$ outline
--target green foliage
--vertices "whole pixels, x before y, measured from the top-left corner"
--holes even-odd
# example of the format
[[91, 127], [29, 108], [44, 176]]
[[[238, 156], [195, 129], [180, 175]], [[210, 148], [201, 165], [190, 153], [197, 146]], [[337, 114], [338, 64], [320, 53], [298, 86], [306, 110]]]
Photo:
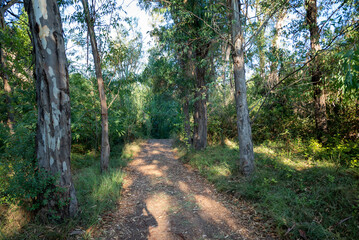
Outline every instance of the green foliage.
[[329, 160], [313, 161], [307, 160], [303, 153], [296, 151], [303, 148], [316, 152], [321, 148], [318, 144], [313, 142], [304, 147], [302, 142], [299, 141], [288, 149], [285, 143], [268, 142], [255, 147], [256, 165], [256, 175], [250, 180], [245, 180], [233, 174], [238, 160], [238, 147], [232, 144], [225, 146], [212, 146], [201, 152], [190, 152], [182, 158], [198, 169], [201, 174], [214, 183], [217, 189], [230, 193], [239, 198], [243, 198], [252, 201], [253, 205], [282, 237], [290, 228], [291, 230], [285, 235], [291, 239], [300, 239], [300, 231], [304, 231], [308, 239], [354, 239], [359, 233], [358, 225], [359, 221], [358, 189], [359, 183], [357, 177], [334, 164]]
[[[51, 204], [51, 208], [46, 214], [50, 220], [58, 220], [62, 217], [57, 210], [61, 211], [66, 204], [67, 200], [61, 197], [63, 190], [57, 184], [59, 176], [54, 176], [38, 166], [35, 160], [35, 129], [34, 116], [36, 116], [32, 111], [25, 115], [23, 121], [14, 126], [13, 133], [8, 135], [2, 152], [0, 156], [0, 171], [1, 177], [0, 181], [1, 185], [0, 190], [0, 202], [3, 204], [15, 204], [22, 207], [28, 211], [33, 212], [37, 212], [41, 209], [46, 208]], [[28, 115], [33, 116], [28, 119], [26, 118]]]
[[71, 123], [72, 139], [73, 143], [78, 143], [85, 144], [87, 149], [96, 148], [101, 135], [100, 110], [100, 106], [96, 86], [93, 79], [87, 79], [79, 73], [75, 73], [70, 75], [70, 84], [71, 106], [72, 114], [71, 119]]
[[170, 138], [171, 134], [175, 134], [179, 132], [181, 124], [181, 119], [179, 114], [180, 110], [180, 107], [177, 101], [170, 96], [166, 94], [159, 94], [154, 96], [148, 103], [147, 109], [150, 116], [151, 126], [151, 137], [160, 139], [163, 138]]
[[168, 138], [173, 134], [179, 133], [182, 125], [181, 107], [180, 102], [181, 94], [183, 94], [182, 90], [188, 82], [185, 81], [181, 82], [182, 78], [178, 74], [179, 70], [172, 56], [163, 56], [163, 54], [153, 49], [147, 66], [142, 75], [142, 77], [147, 84], [150, 90], [147, 92], [145, 104], [145, 111], [148, 118], [145, 126], [148, 133], [148, 137], [159, 138]]
[[359, 170], [357, 164], [359, 157], [359, 146], [358, 141], [353, 141], [343, 140], [342, 138], [334, 137], [336, 138], [331, 138], [329, 142], [324, 146], [315, 139], [311, 139], [307, 147], [304, 147], [303, 151], [306, 157], [310, 160], [329, 160], [334, 163], [338, 166], [343, 166], [349, 168], [353, 168]]
[[39, 177], [34, 171], [34, 155], [35, 125], [34, 120], [31, 116], [37, 116], [32, 112], [24, 114], [24, 122], [21, 122], [15, 125], [11, 135], [10, 130], [1, 124], [1, 128], [5, 130], [1, 135], [6, 138], [1, 139], [2, 145], [0, 153], [0, 175], [2, 176], [0, 179], [1, 185], [0, 190], [1, 200], [5, 202], [24, 201], [31, 198], [26, 196], [29, 194], [33, 197], [40, 191], [36, 188], [33, 193], [31, 188], [33, 183], [36, 187], [36, 181], [39, 181]]
[[[91, 228], [102, 222], [101, 215], [105, 212], [114, 208], [120, 197], [124, 174], [122, 170], [126, 165], [138, 148], [137, 142], [123, 146], [112, 146], [112, 148], [109, 171], [103, 174], [100, 173], [99, 162], [99, 155], [94, 152], [80, 153], [78, 151], [83, 151], [86, 147], [77, 146], [73, 149], [77, 151], [72, 153], [71, 164], [73, 168], [73, 179], [75, 186], [80, 209], [79, 213], [75, 219], [67, 219], [63, 222], [54, 224], [50, 222], [40, 222], [38, 221], [26, 222], [26, 226], [22, 226], [21, 231], [13, 235], [5, 236], [16, 239], [38, 239], [40, 235], [44, 239], [63, 239], [68, 238], [70, 232], [77, 228], [89, 229], [89, 231], [81, 236], [85, 238], [91, 237]], [[54, 194], [59, 193], [60, 189], [50, 188], [43, 192], [40, 204], [45, 204], [53, 198]], [[44, 172], [44, 178], [40, 178], [38, 173], [40, 184], [45, 183], [47, 178], [49, 185], [56, 177], [49, 178]], [[3, 227], [7, 227], [2, 224], [0, 226], [0, 233]], [[58, 203], [59, 207], [66, 202]], [[55, 213], [52, 217], [56, 220]], [[31, 189], [37, 189], [34, 185]]]
[[219, 102], [223, 100], [219, 98], [223, 96], [217, 96], [217, 102], [213, 101], [209, 108], [208, 129], [209, 140], [214, 143], [220, 143], [218, 142], [224, 143], [224, 139], [232, 139], [236, 138], [237, 134], [236, 115], [235, 103], [233, 102], [223, 106], [224, 105]]
[[116, 202], [120, 197], [124, 174], [121, 169], [126, 163], [129, 160], [121, 157], [122, 147], [114, 146], [112, 149], [110, 163], [111, 163], [110, 170], [104, 174], [100, 174], [99, 161], [99, 156], [89, 153], [85, 155], [79, 154], [73, 154], [71, 165], [75, 167], [75, 173], [73, 177], [80, 208], [80, 215], [78, 216], [78, 220], [83, 225], [89, 227], [101, 221], [100, 216], [104, 211], [109, 210], [116, 206]]
[[358, 83], [359, 75], [359, 49], [355, 49], [353, 48], [346, 51], [347, 52], [342, 52], [338, 53], [339, 63], [341, 66], [341, 73], [338, 77], [338, 88], [339, 88], [345, 92], [350, 91], [348, 92], [353, 91], [357, 92], [359, 89], [359, 81]]

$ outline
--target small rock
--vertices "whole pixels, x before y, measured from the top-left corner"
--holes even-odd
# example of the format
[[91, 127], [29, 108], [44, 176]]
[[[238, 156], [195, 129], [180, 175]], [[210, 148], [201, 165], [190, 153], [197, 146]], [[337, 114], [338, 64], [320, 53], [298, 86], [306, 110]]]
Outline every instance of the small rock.
[[77, 229], [73, 231], [69, 234], [70, 236], [77, 235], [81, 235], [85, 232], [83, 230]]

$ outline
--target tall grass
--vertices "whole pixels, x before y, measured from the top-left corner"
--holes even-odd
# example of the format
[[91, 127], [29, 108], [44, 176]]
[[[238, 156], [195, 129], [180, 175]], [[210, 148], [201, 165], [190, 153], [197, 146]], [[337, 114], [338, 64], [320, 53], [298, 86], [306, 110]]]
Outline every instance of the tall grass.
[[[275, 142], [268, 142], [255, 147], [256, 172], [252, 179], [247, 180], [234, 174], [239, 155], [238, 147], [231, 142], [227, 142], [226, 146], [210, 146], [206, 150], [197, 152], [189, 152], [183, 155], [182, 159], [194, 167], [220, 190], [233, 194], [237, 197], [250, 201], [259, 212], [271, 222], [272, 227], [283, 237], [297, 239], [304, 236], [309, 239], [356, 239], [359, 234], [359, 182], [357, 172], [352, 169], [351, 165], [344, 167], [331, 159], [326, 159], [314, 155], [312, 143], [305, 144], [297, 140], [289, 147], [287, 143]], [[327, 154], [328, 150], [321, 151], [319, 146], [315, 146], [318, 151]]]
[[101, 221], [101, 214], [107, 211], [115, 209], [120, 197], [124, 176], [123, 168], [135, 153], [139, 151], [139, 142], [122, 146], [118, 146], [112, 147], [109, 171], [103, 174], [100, 173], [99, 154], [93, 151], [87, 152], [73, 152], [71, 158], [71, 163], [73, 175], [73, 181], [76, 189], [79, 206], [79, 212], [77, 217], [58, 224], [52, 223], [47, 224], [41, 223], [35, 219], [25, 222], [21, 221], [21, 225], [19, 228], [20, 219], [14, 223], [14, 221], [7, 221], [20, 216], [21, 211], [15, 211], [9, 214], [12, 216], [5, 216], [11, 208], [3, 209], [2, 219], [5, 220], [0, 226], [0, 239], [68, 239], [70, 233], [76, 229], [83, 231], [82, 238], [91, 238], [92, 229]]

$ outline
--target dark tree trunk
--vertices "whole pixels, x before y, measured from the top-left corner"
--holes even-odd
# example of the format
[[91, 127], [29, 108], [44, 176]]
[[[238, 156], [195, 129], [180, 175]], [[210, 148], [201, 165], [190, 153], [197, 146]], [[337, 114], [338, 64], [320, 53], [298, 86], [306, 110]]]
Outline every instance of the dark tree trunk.
[[248, 109], [247, 101], [246, 84], [245, 77], [244, 46], [244, 39], [242, 26], [240, 16], [241, 11], [240, 6], [238, 0], [231, 0], [232, 14], [232, 33], [233, 57], [234, 78], [235, 84], [235, 96], [237, 116], [237, 125], [239, 142], [240, 160], [239, 165], [239, 170], [246, 176], [250, 176], [254, 171], [254, 157], [252, 139], [251, 128]]
[[[12, 106], [12, 102], [11, 93], [12, 92], [11, 87], [9, 83], [9, 77], [7, 73], [6, 58], [4, 49], [2, 45], [0, 43], [0, 77], [2, 78], [4, 86], [4, 90], [5, 98], [7, 109], [7, 124], [11, 132], [13, 131], [14, 115], [14, 110]], [[0, 8], [0, 28], [3, 32], [4, 31], [6, 30], [6, 26], [4, 16], [5, 12], [13, 5], [18, 1], [12, 0], [5, 5]]]
[[188, 145], [190, 145], [192, 144], [191, 137], [190, 117], [189, 110], [189, 100], [188, 96], [185, 96], [183, 104], [184, 122], [184, 128], [186, 135], [186, 141]]
[[194, 96], [195, 100], [194, 105], [194, 126], [193, 145], [196, 150], [200, 150], [206, 148], [207, 142], [207, 95], [206, 97], [207, 92], [206, 88], [205, 81], [206, 68], [200, 63], [200, 59], [204, 59], [207, 55], [209, 49], [198, 48], [200, 49], [196, 49], [196, 53], [197, 61], [195, 70], [196, 76], [196, 88]]
[[327, 132], [327, 125], [326, 102], [326, 97], [324, 89], [324, 83], [322, 79], [321, 60], [317, 54], [321, 49], [319, 42], [320, 35], [318, 26], [317, 21], [317, 4], [316, 0], [305, 0], [306, 16], [306, 23], [309, 25], [311, 49], [310, 56], [313, 59], [310, 66], [311, 80], [313, 86], [314, 94], [313, 92], [314, 103], [315, 121], [318, 140], [323, 141], [323, 137]]
[[194, 74], [195, 69], [194, 66], [192, 56], [193, 58], [192, 49], [190, 45], [189, 49], [185, 52], [178, 54], [179, 58], [179, 62], [185, 79], [186, 79], [183, 86], [181, 86], [181, 92], [183, 99], [183, 104], [184, 124], [184, 128], [186, 136], [186, 141], [188, 145], [193, 145], [191, 132], [190, 117], [190, 101], [189, 86], [185, 83], [191, 82], [195, 79]]
[[108, 110], [105, 93], [103, 76], [102, 75], [101, 62], [97, 45], [93, 22], [91, 19], [87, 0], [82, 0], [82, 2], [84, 9], [85, 16], [88, 28], [88, 31], [90, 38], [95, 67], [96, 76], [98, 84], [98, 88], [101, 106], [102, 129], [101, 152], [101, 171], [103, 172], [108, 170], [109, 164], [110, 150], [109, 135], [108, 114]]
[[[38, 115], [36, 141], [36, 152], [39, 166], [47, 170], [50, 174], [55, 175], [59, 174], [60, 178], [58, 183], [64, 190], [60, 197], [64, 201], [69, 200], [69, 203], [59, 212], [64, 216], [73, 216], [77, 213], [78, 207], [74, 186], [72, 181], [70, 163], [71, 141], [70, 112], [69, 79], [65, 51], [61, 18], [56, 0], [25, 0], [25, 7], [29, 17], [29, 21], [35, 55], [35, 73]], [[54, 202], [50, 201], [48, 208], [56, 211]]]

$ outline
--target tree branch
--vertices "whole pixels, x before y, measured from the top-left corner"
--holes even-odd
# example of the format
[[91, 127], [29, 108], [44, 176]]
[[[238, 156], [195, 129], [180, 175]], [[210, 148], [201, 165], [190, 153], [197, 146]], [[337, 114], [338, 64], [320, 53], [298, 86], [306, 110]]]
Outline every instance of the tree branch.
[[[313, 57], [308, 60], [300, 67], [296, 69], [287, 75], [276, 84], [267, 92], [265, 96], [262, 97], [259, 101], [264, 98], [264, 99], [251, 122], [253, 123], [256, 119], [258, 115], [260, 110], [268, 98], [270, 94], [270, 93], [287, 79], [294, 74], [298, 72], [308, 65], [311, 62], [315, 59], [316, 59], [316, 57], [324, 52], [329, 49], [329, 48], [334, 42], [337, 38], [347, 32], [346, 31], [346, 30], [351, 27], [354, 26], [353, 30], [356, 30], [356, 28], [359, 28], [359, 23], [355, 23], [353, 24], [348, 26], [344, 29], [337, 35], [333, 38], [332, 39], [326, 47], [316, 52], [316, 53]], [[252, 111], [253, 109], [256, 105], [250, 110]]]
[[246, 43], [245, 46], [246, 49], [248, 45], [249, 45], [252, 40], [253, 39], [258, 36], [258, 35], [263, 29], [267, 24], [269, 20], [273, 17], [275, 13], [285, 5], [288, 1], [289, 0], [285, 0], [278, 6], [274, 8], [274, 9], [267, 17], [263, 22], [261, 26], [258, 29], [249, 39]]

